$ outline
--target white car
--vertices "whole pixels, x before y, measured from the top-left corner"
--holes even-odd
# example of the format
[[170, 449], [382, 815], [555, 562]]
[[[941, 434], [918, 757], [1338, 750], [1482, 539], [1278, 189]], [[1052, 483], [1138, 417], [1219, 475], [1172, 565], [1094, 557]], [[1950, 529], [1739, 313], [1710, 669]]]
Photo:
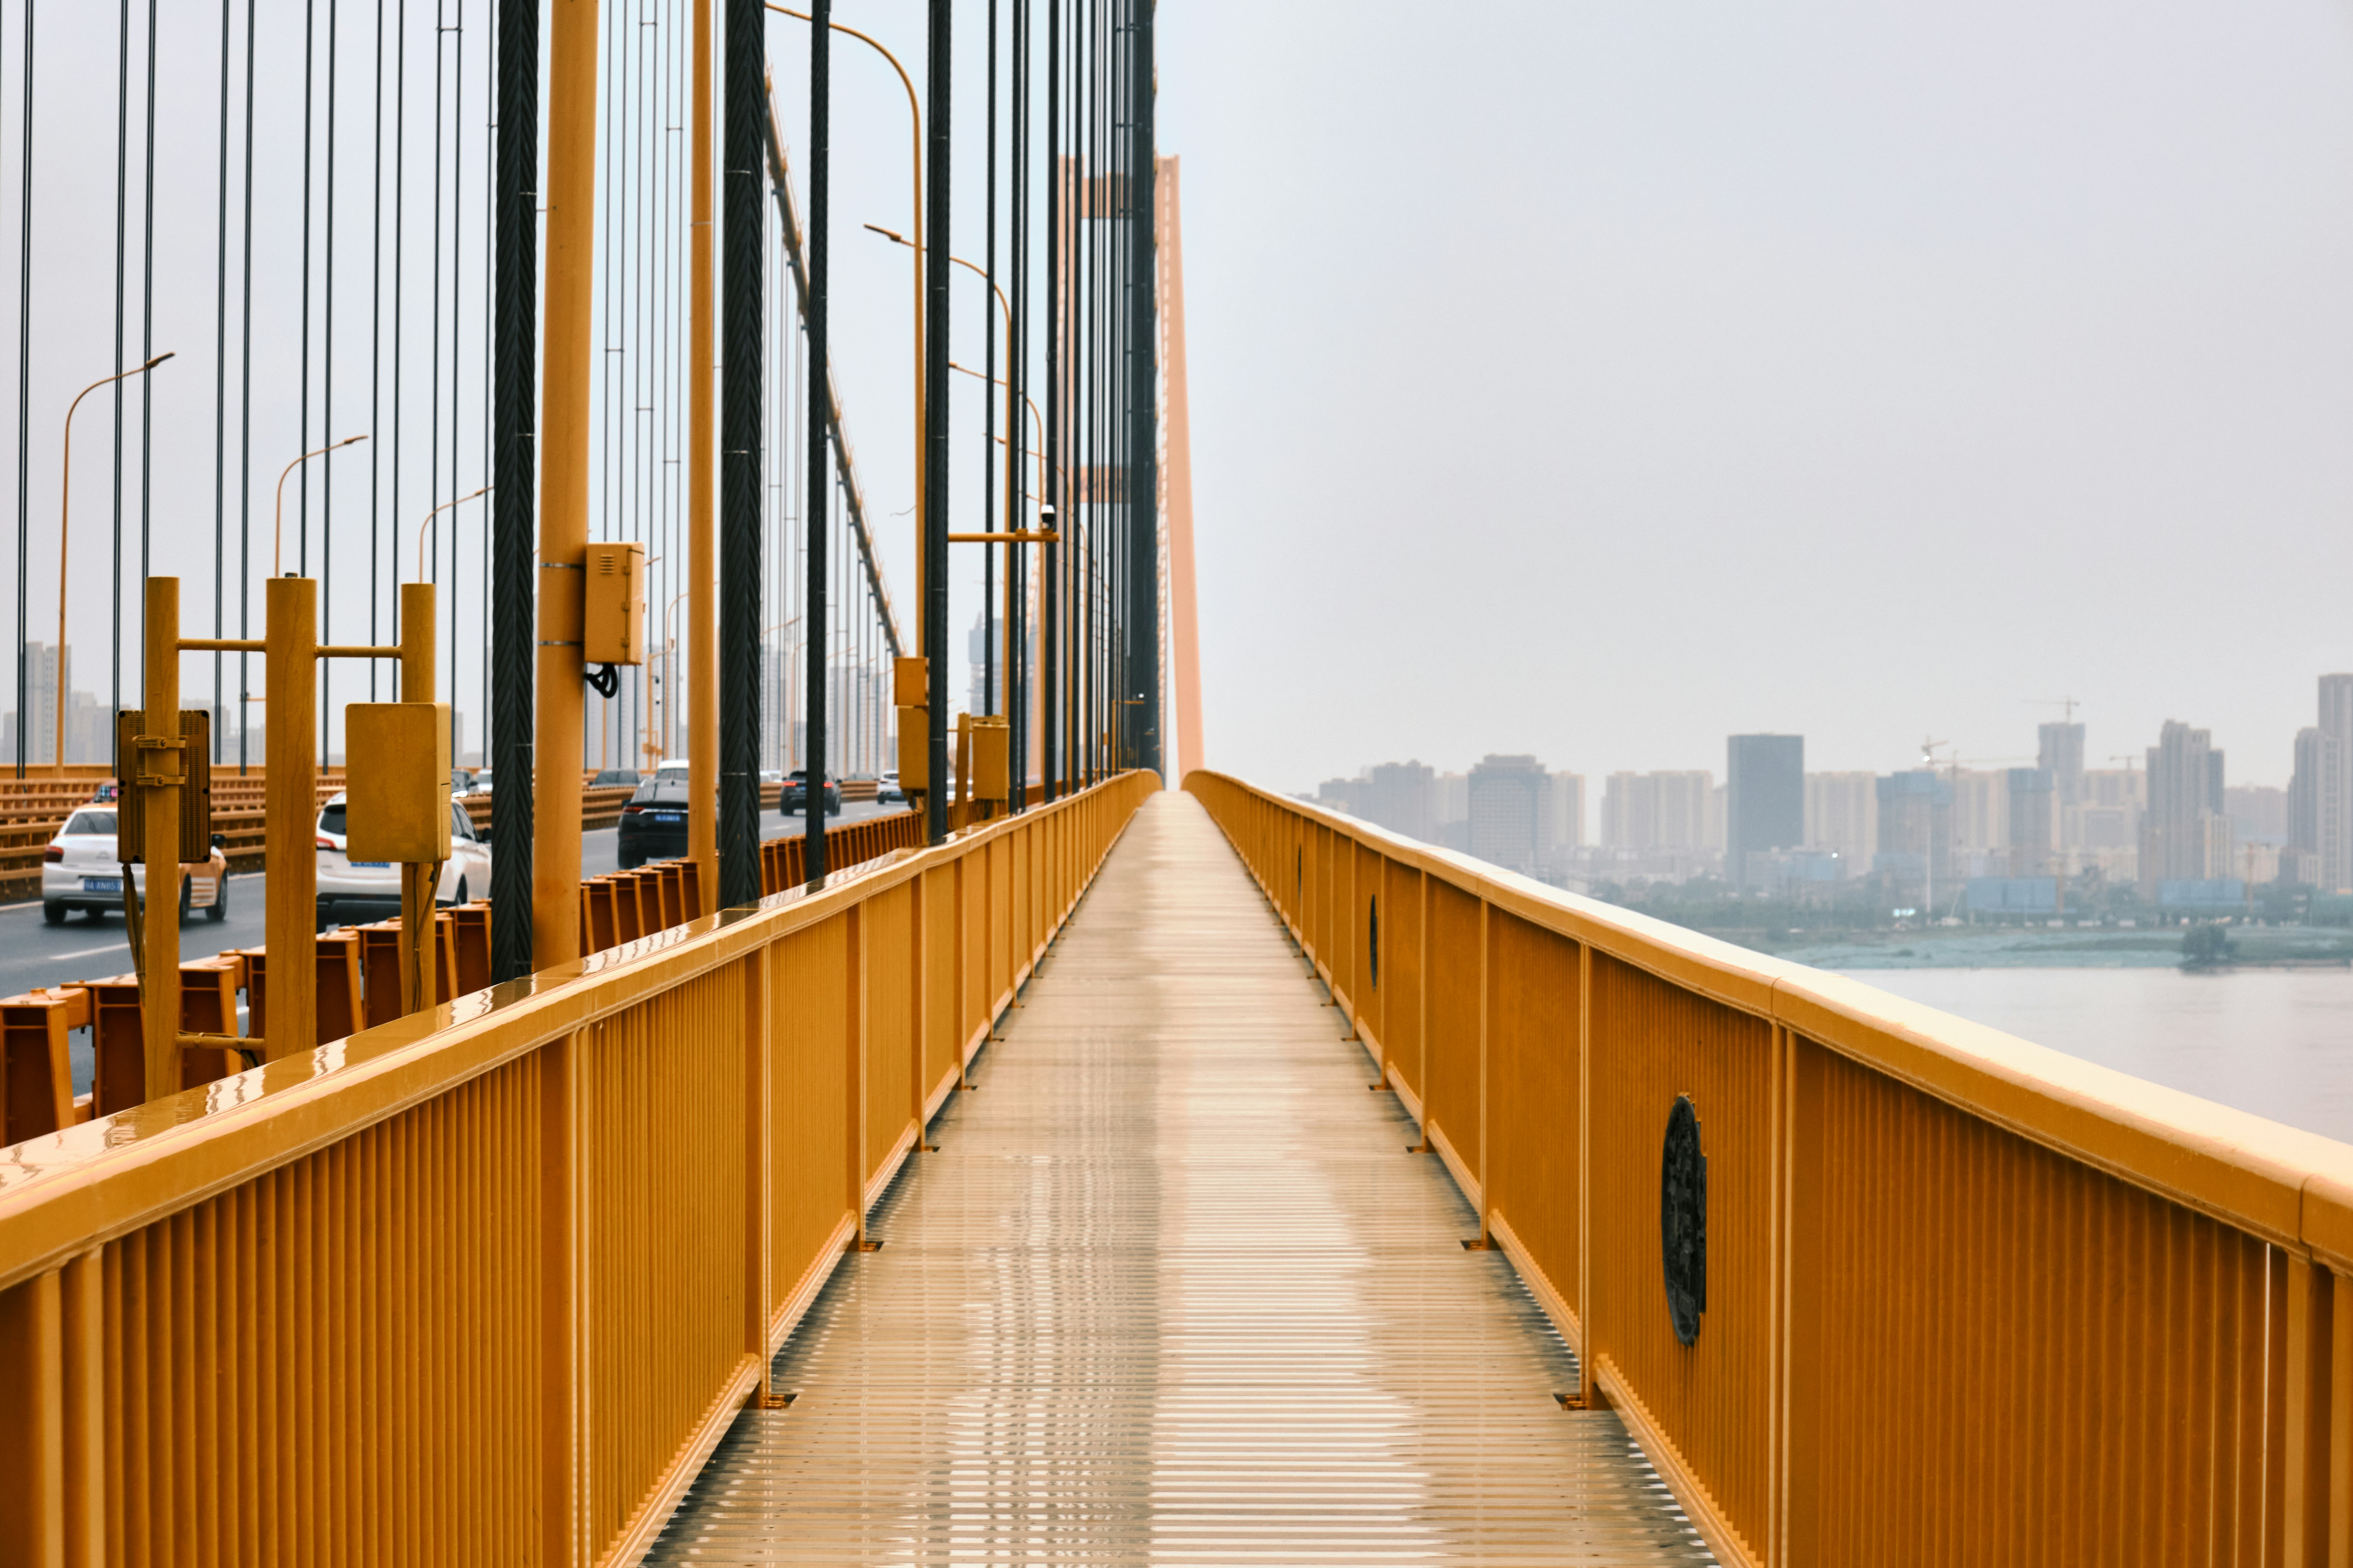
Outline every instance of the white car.
[[[118, 849], [118, 811], [112, 804], [77, 807], [45, 849], [42, 874], [42, 900], [45, 920], [51, 924], [63, 923], [73, 910], [87, 910], [92, 918], [122, 911], [121, 866]], [[205, 862], [182, 865], [180, 896], [183, 918], [193, 909], [204, 909], [208, 919], [217, 921], [227, 918], [227, 866], [217, 836]], [[132, 867], [134, 889], [144, 899], [144, 866]]]
[[903, 804], [906, 799], [897, 770], [889, 770], [881, 773], [877, 779], [877, 803], [899, 802]]
[[[345, 858], [347, 795], [339, 792], [321, 809], [316, 826], [316, 891], [318, 928], [400, 916], [399, 870], [388, 862], [353, 862]], [[467, 811], [453, 795], [449, 803], [452, 839], [450, 858], [444, 863], [436, 892], [437, 901], [446, 906], [490, 896], [491, 848], [477, 836]]]

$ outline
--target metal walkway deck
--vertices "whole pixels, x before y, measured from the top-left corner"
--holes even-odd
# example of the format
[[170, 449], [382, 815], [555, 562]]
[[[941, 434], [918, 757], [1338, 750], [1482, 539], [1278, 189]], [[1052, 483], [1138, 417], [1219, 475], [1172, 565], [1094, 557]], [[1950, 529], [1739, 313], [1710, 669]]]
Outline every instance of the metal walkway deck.
[[975, 1074], [982, 1092], [954, 1098], [934, 1128], [943, 1152], [912, 1160], [870, 1223], [883, 1250], [848, 1258], [776, 1362], [776, 1387], [798, 1394], [789, 1410], [741, 1416], [649, 1554], [649, 1563], [1707, 1563], [1710, 1556], [1614, 1415], [1563, 1411], [1553, 1395], [1577, 1384], [1574, 1359], [1500, 1254], [1462, 1250], [1477, 1221], [1435, 1159], [1407, 1154], [1415, 1132], [1392, 1095], [1366, 1093], [1369, 1067], [1217, 830], [1189, 795], [1169, 794], [1145, 807]]

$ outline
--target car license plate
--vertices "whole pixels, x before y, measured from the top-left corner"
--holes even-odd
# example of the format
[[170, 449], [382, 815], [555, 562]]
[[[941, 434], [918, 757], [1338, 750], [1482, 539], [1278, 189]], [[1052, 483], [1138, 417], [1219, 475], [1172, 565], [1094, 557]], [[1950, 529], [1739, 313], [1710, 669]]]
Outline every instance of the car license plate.
[[391, 868], [391, 862], [365, 862], [351, 861], [350, 866], [355, 869], [383, 869]]
[[675, 813], [654, 813], [649, 815], [654, 823], [673, 824], [682, 820], [682, 815]]
[[82, 879], [84, 890], [91, 892], [120, 893], [122, 886], [121, 878], [106, 878], [86, 877]]

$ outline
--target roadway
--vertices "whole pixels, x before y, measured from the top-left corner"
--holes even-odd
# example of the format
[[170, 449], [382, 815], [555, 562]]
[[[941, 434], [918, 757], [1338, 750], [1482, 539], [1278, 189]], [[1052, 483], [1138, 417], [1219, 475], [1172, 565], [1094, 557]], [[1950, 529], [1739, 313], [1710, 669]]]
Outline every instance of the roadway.
[[[73, 915], [62, 925], [48, 926], [37, 901], [0, 907], [0, 995], [16, 995], [37, 987], [125, 973], [131, 970], [130, 946], [121, 914]], [[183, 957], [206, 957], [227, 949], [259, 946], [265, 941], [266, 873], [242, 873], [229, 878], [227, 916], [216, 923], [198, 911], [182, 924]], [[617, 828], [585, 832], [582, 848], [583, 875], [591, 876], [617, 869]], [[72, 1052], [77, 1094], [89, 1090], [93, 1060], [86, 1029], [75, 1033]], [[903, 807], [848, 801], [832, 824], [847, 824]], [[800, 831], [800, 820], [767, 811], [762, 817], [763, 837], [783, 837]]]

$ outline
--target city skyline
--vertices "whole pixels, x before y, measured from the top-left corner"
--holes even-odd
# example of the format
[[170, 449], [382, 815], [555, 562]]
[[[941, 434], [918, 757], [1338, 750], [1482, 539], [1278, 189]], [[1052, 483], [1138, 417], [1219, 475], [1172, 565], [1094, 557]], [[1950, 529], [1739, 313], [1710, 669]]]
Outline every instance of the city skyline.
[[[2004, 767], [2042, 763], [2041, 731], [2055, 727], [2042, 715], [2063, 704], [2075, 716], [2068, 721], [2084, 730], [2074, 764], [2090, 772], [2107, 772], [2126, 763], [2143, 766], [2145, 751], [2158, 743], [2165, 723], [2179, 721], [2209, 731], [2211, 747], [2231, 756], [2231, 784], [2286, 790], [2293, 785], [2299, 734], [2314, 726], [2313, 680], [2353, 682], [2353, 675], [2318, 670], [2297, 686], [2302, 697], [2298, 719], [2268, 745], [2261, 739], [2228, 734], [2183, 710], [2166, 712], [2137, 736], [2112, 735], [2116, 750], [2101, 752], [2103, 730], [2084, 701], [2063, 699], [2021, 700], [2021, 717], [2007, 734], [1994, 731], [1981, 745], [1952, 742], [1936, 729], [1906, 742], [1897, 742], [1878, 757], [1820, 759], [1813, 731], [1795, 724], [1786, 732], [1805, 737], [1805, 773], [1892, 773], [1921, 766], [1922, 742], [1935, 740], [1938, 757], [1959, 756], [1965, 771], [1975, 771], [1980, 763]], [[1466, 773], [1487, 754], [1527, 754], [1597, 781], [1620, 773], [1711, 772], [1722, 782], [1725, 770], [1725, 742], [1729, 730], [1700, 743], [1710, 749], [1689, 760], [1680, 746], [1672, 758], [1593, 759], [1577, 749], [1486, 743], [1459, 761], [1412, 751], [1407, 756], [1441, 773]], [[1285, 787], [1312, 794], [1317, 780], [1293, 780]], [[1358, 773], [1379, 763], [1369, 758], [1356, 766]], [[1599, 808], [1599, 795], [1588, 800], [1588, 809]]]
[[1615, 770], [1596, 778], [1531, 753], [1488, 753], [1466, 771], [1440, 771], [1418, 759], [1371, 765], [1354, 777], [1327, 777], [1310, 797], [1401, 832], [1571, 887], [1606, 879], [1676, 881], [1715, 876], [1736, 889], [1771, 892], [1871, 876], [1922, 894], [1989, 879], [2017, 884], [2008, 893], [1973, 886], [1969, 896], [2011, 912], [2050, 900], [2071, 878], [2131, 884], [2148, 903], [2223, 898], [2222, 889], [2273, 882], [2353, 893], [2353, 674], [2327, 673], [2315, 680], [2316, 722], [2291, 738], [2292, 773], [2284, 785], [2240, 779], [2208, 728], [2168, 718], [2151, 744], [2119, 753], [2097, 752], [2089, 723], [2073, 715], [2037, 722], [2031, 755], [1969, 756], [1931, 736], [1916, 746], [1912, 766], [1883, 771], [1809, 769], [1803, 734], [1733, 733], [1724, 740], [1724, 769]]

